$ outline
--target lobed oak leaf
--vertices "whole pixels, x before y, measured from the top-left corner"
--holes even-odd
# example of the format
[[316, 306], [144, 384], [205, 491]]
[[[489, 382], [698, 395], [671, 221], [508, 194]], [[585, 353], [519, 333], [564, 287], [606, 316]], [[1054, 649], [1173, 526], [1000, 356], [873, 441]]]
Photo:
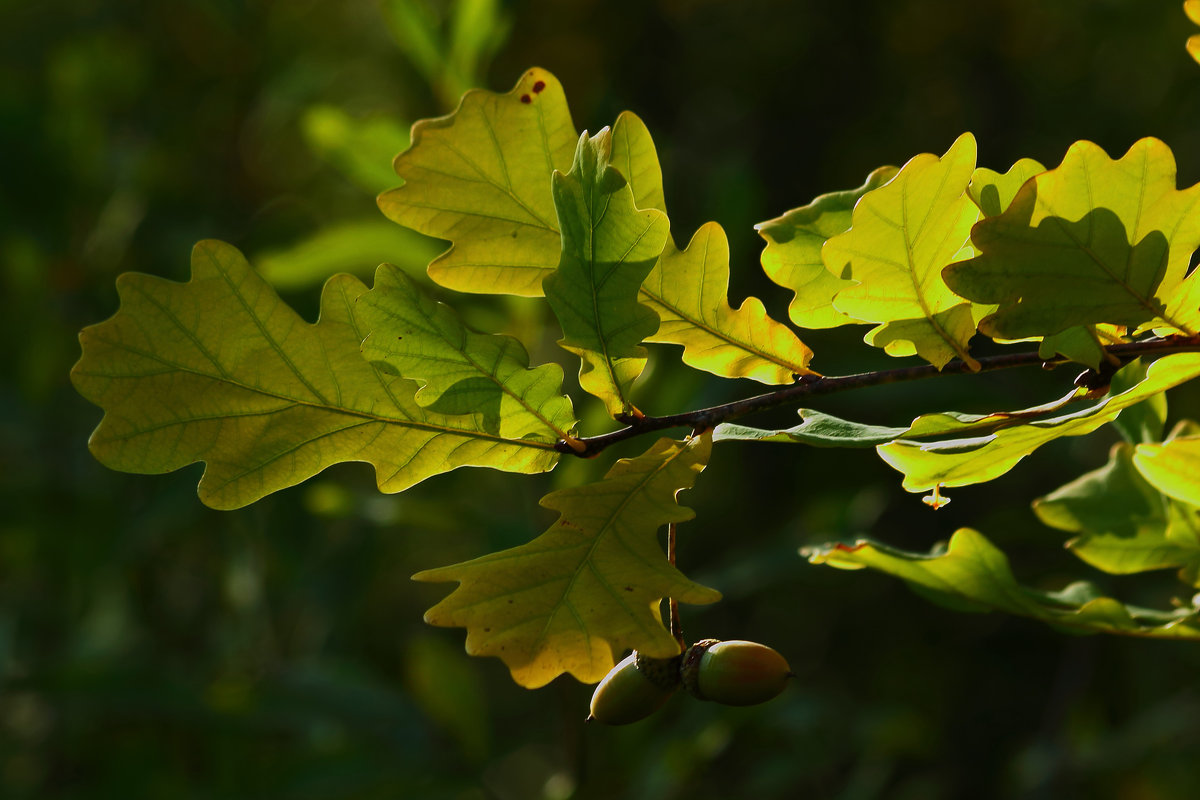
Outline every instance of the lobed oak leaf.
[[839, 291], [854, 285], [854, 281], [843, 278], [826, 269], [821, 256], [821, 248], [828, 239], [843, 233], [850, 228], [852, 208], [865, 194], [884, 185], [900, 171], [896, 167], [886, 166], [875, 170], [869, 175], [863, 185], [854, 189], [821, 195], [807, 205], [794, 209], [775, 219], [756, 224], [755, 228], [767, 243], [761, 257], [762, 268], [772, 281], [795, 292], [789, 307], [789, 316], [794, 323], [802, 328], [821, 329], [866, 322], [837, 309], [832, 301]]
[[72, 370], [72, 381], [80, 394], [106, 411], [88, 444], [95, 457], [111, 469], [149, 474], [169, 472], [200, 461], [207, 465], [198, 487], [201, 501], [215, 508], [234, 509], [307, 479], [335, 463], [361, 460], [374, 465], [380, 490], [396, 493], [434, 475], [463, 466], [482, 466], [527, 473], [550, 470], [559, 458], [551, 441], [508, 440], [483, 428], [471, 416], [450, 416], [423, 409], [412, 400], [416, 384], [378, 372], [359, 354], [363, 334], [352, 317], [354, 303], [368, 289], [350, 275], [334, 276], [323, 287], [319, 322], [310, 325], [287, 306], [233, 246], [212, 240], [198, 243], [192, 253], [192, 278], [185, 284], [130, 272], [117, 279], [122, 305], [115, 317], [81, 331], [82, 357]]
[[638, 301], [639, 291], [663, 249], [670, 225], [665, 214], [657, 209], [637, 209], [630, 184], [610, 162], [611, 133], [607, 127], [591, 138], [586, 132], [581, 136], [570, 172], [553, 174], [553, 197], [562, 234], [561, 257], [557, 269], [545, 277], [544, 293], [565, 334], [559, 345], [581, 357], [580, 387], [602, 400], [613, 417], [632, 411], [629, 389], [644, 368], [649, 353], [640, 344], [657, 330], [659, 322], [655, 312]]
[[948, 266], [943, 273], [952, 290], [976, 302], [998, 304], [998, 309], [980, 322], [981, 331], [1001, 339], [1054, 335], [1077, 326], [1108, 324], [1192, 335], [1200, 328], [1200, 280], [1188, 273], [1190, 255], [1200, 244], [1200, 185], [1181, 191], [1176, 188], [1176, 167], [1170, 149], [1160, 140], [1148, 138], [1137, 141], [1121, 159], [1113, 160], [1097, 145], [1084, 141], [1072, 145], [1060, 166], [1027, 180], [1004, 213], [982, 220], [972, 232], [972, 241], [980, 252], [975, 258]]
[[711, 437], [706, 434], [682, 442], [660, 439], [644, 455], [618, 461], [600, 482], [553, 492], [542, 499], [542, 506], [561, 512], [559, 520], [530, 543], [458, 564], [420, 572], [413, 579], [436, 582], [457, 581], [460, 586], [426, 613], [426, 621], [434, 625], [467, 628], [467, 653], [501, 657], [519, 684], [534, 689], [567, 672], [584, 682], [597, 682], [614, 666], [616, 655], [629, 648], [661, 659], [679, 654], [678, 644], [663, 625], [659, 611], [660, 598], [668, 596], [687, 603], [711, 603], [719, 599], [719, 593], [689, 580], [665, 559], [656, 534], [662, 525], [690, 520], [695, 513], [677, 503], [678, 492], [691, 487], [706, 464], [711, 450]]
[[1019, 190], [1028, 180], [1045, 171], [1045, 167], [1034, 159], [1022, 158], [1013, 164], [1008, 171], [1002, 174], [983, 167], [977, 168], [972, 175], [967, 188], [967, 194], [980, 210], [985, 217], [997, 216], [1007, 209]]
[[769, 384], [791, 383], [798, 375], [813, 374], [808, 367], [813, 353], [788, 327], [770, 318], [759, 298], [749, 297], [736, 310], [728, 303], [729, 267], [729, 244], [723, 229], [716, 222], [708, 222], [698, 230], [684, 251], [679, 251], [669, 238], [659, 260], [641, 288], [642, 301], [657, 313], [660, 320], [659, 329], [647, 341], [684, 346], [683, 361], [690, 366], [727, 378], [748, 378]]
[[378, 206], [389, 219], [427, 235], [452, 241], [452, 246], [428, 266], [429, 276], [440, 285], [459, 291], [541, 296], [543, 279], [554, 270], [560, 255], [560, 236], [551, 189], [551, 173], [569, 168], [577, 136], [560, 82], [546, 70], [534, 67], [525, 73], [510, 92], [501, 94], [475, 89], [464, 94], [457, 110], [444, 117], [419, 121], [412, 128], [412, 146], [395, 158], [394, 169], [405, 184], [379, 195]]
[[[684, 346], [683, 360], [686, 364], [725, 377], [744, 377], [775, 384], [791, 382], [796, 374], [805, 374], [812, 352], [785, 326], [769, 318], [758, 298], [748, 298], [736, 311], [728, 304], [729, 250], [727, 238], [718, 223], [707, 223], [699, 229], [685, 250], [680, 251], [670, 236], [665, 241], [663, 252], [641, 288], [639, 299], [656, 312], [660, 320], [659, 330], [646, 341]], [[666, 212], [661, 172], [654, 143], [642, 120], [630, 112], [622, 112], [613, 128], [610, 163], [628, 180], [637, 208]]]
[[624, 111], [618, 115], [611, 132], [610, 164], [626, 179], [632, 192], [635, 206], [640, 209], [656, 209], [666, 214], [662, 175], [656, 148], [649, 132], [643, 121], [634, 112]]
[[362, 344], [362, 355], [382, 369], [415, 381], [421, 386], [414, 399], [421, 406], [443, 414], [479, 414], [481, 428], [505, 439], [527, 439], [550, 442], [569, 439], [576, 423], [570, 399], [561, 394], [562, 370], [556, 363], [529, 369], [527, 353], [519, 341], [511, 336], [478, 334], [467, 329], [452, 308], [424, 294], [412, 278], [393, 265], [379, 266], [373, 288], [357, 300], [354, 313], [362, 330], [368, 332]]
[[879, 324], [867, 334], [866, 341], [883, 347], [890, 355], [918, 355], [940, 368], [957, 356], [974, 368], [977, 364], [967, 352], [967, 343], [976, 330], [970, 303], [954, 293], [941, 278], [943, 267], [964, 255], [970, 229], [981, 213], [965, 192], [975, 167], [976, 144], [970, 133], [961, 135], [942, 158], [925, 153], [912, 158], [889, 183], [864, 195], [853, 209], [851, 229], [826, 241], [821, 255], [828, 271], [855, 284], [839, 290], [833, 302], [835, 308], [855, 318]]

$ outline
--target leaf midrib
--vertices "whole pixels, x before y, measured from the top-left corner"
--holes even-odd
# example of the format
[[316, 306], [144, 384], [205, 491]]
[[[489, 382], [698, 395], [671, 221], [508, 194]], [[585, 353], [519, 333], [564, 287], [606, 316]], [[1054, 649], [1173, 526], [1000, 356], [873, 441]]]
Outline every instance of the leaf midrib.
[[[576, 582], [585, 569], [591, 569], [591, 563], [596, 550], [608, 534], [609, 529], [635, 496], [643, 493], [646, 486], [678, 458], [687, 452], [691, 442], [679, 446], [677, 451], [646, 474], [621, 500], [606, 518], [593, 537], [590, 545], [581, 559], [577, 568], [573, 570], [558, 600], [552, 607], [546, 618], [546, 622], [531, 646], [531, 651], [535, 652], [539, 649], [560, 609], [564, 606], [570, 609], [585, 637], [590, 639], [569, 598]], [[621, 605], [630, 611], [628, 604], [624, 600], [612, 587], [608, 581], [602, 579], [597, 575], [598, 580]], [[630, 613], [631, 617], [636, 621], [638, 615]]]
[[[494, 384], [500, 391], [514, 400], [560, 440], [566, 440], [570, 435], [562, 430], [526, 401], [525, 396], [517, 394], [504, 382], [496, 374], [504, 363], [515, 365], [514, 372], [521, 370], [537, 373], [541, 369], [531, 369], [526, 365], [521, 365], [518, 359], [506, 359], [510, 342], [520, 344], [510, 337], [504, 337], [504, 341], [497, 343], [497, 360], [493, 369], [489, 369], [474, 358], [468, 350], [467, 344], [472, 336], [477, 336], [459, 322], [458, 325], [463, 334], [463, 343], [461, 347], [456, 346], [450, 338], [440, 333], [441, 329], [422, 303], [418, 303], [416, 310], [428, 325], [428, 331], [441, 338], [452, 351], [459, 353], [468, 364]], [[427, 357], [433, 360], [454, 364], [454, 360], [447, 358], [440, 358], [435, 354]]]
[[[92, 333], [90, 338], [114, 349], [130, 353], [170, 368], [172, 372], [183, 373], [230, 386], [247, 392], [328, 413], [354, 417], [386, 425], [396, 425], [419, 430], [491, 441], [534, 449], [555, 450], [555, 443], [524, 439], [510, 439], [483, 432], [419, 422], [408, 418], [401, 419], [373, 414], [358, 409], [301, 399], [248, 384], [236, 379], [207, 373], [172, 362], [154, 353], [149, 353], [122, 343], [109, 340]], [[76, 374], [120, 380], [148, 377], [140, 374], [109, 374], [80, 371]], [[388, 390], [388, 395], [399, 410], [399, 404]], [[187, 424], [191, 419], [179, 420], [177, 424]]]
[[[702, 317], [698, 318], [685, 311], [677, 305], [668, 302], [660, 295], [656, 294], [644, 284], [638, 289], [640, 293], [694, 327], [735, 348], [794, 373], [804, 372], [807, 368], [802, 365], [795, 365], [760, 349], [752, 342], [746, 342], [735, 338], [712, 325]], [[709, 243], [706, 239], [702, 259], [700, 286], [705, 286], [703, 278], [707, 271]], [[724, 298], [721, 302], [729, 308], [730, 318], [737, 312], [728, 305], [728, 299]], [[702, 289], [699, 295], [699, 307], [705, 306], [705, 298]], [[660, 274], [660, 288], [665, 281]], [[722, 309], [717, 305], [718, 312]]]

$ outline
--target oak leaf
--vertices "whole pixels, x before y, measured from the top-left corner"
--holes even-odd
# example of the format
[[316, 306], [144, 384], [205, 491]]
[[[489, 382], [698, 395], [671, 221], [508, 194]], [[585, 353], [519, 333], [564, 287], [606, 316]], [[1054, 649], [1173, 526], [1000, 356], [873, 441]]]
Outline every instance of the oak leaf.
[[554, 492], [543, 498], [540, 504], [561, 513], [558, 521], [532, 542], [472, 560], [418, 573], [414, 580], [438, 582], [457, 581], [460, 586], [425, 614], [428, 624], [467, 628], [467, 653], [501, 657], [519, 684], [534, 689], [567, 672], [584, 682], [597, 682], [612, 668], [618, 655], [627, 647], [662, 659], [679, 654], [678, 644], [663, 625], [659, 610], [660, 599], [669, 596], [686, 603], [712, 603], [720, 598], [719, 593], [689, 580], [665, 559], [656, 534], [662, 525], [690, 520], [695, 513], [677, 503], [678, 492], [691, 487], [710, 456], [711, 438], [706, 434], [681, 443], [662, 438], [640, 457], [619, 460], [601, 481]]
[[88, 443], [94, 455], [111, 469], [148, 474], [166, 473], [203, 460], [207, 466], [198, 486], [201, 500], [214, 508], [235, 509], [302, 481], [338, 462], [365, 461], [374, 465], [380, 490], [398, 492], [427, 478], [463, 466], [481, 466], [526, 473], [550, 470], [559, 458], [552, 441], [508, 440], [483, 428], [474, 416], [438, 414], [413, 402], [416, 383], [376, 371], [358, 352], [363, 335], [352, 316], [353, 303], [368, 290], [357, 278], [337, 275], [324, 286], [319, 322], [310, 325], [287, 306], [232, 245], [210, 240], [198, 243], [192, 253], [192, 280], [182, 284], [138, 273], [125, 273], [117, 281], [122, 303], [116, 316], [81, 331], [83, 354], [71, 373], [77, 391], [106, 412]]

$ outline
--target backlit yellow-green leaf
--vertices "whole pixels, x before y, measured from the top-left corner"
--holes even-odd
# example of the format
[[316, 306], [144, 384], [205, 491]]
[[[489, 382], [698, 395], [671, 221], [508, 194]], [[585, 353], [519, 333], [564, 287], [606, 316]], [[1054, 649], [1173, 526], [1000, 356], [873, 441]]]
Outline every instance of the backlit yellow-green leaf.
[[710, 455], [711, 439], [706, 434], [681, 443], [662, 438], [640, 457], [619, 460], [600, 482], [552, 492], [541, 501], [543, 506], [560, 512], [561, 516], [546, 532], [527, 544], [466, 562], [417, 573], [414, 580], [438, 582], [456, 581], [461, 585], [426, 613], [426, 621], [435, 625], [467, 628], [467, 651], [473, 655], [501, 657], [519, 684], [534, 689], [567, 672], [584, 682], [600, 681], [623, 650], [631, 647], [655, 658], [677, 655], [679, 646], [663, 625], [659, 610], [660, 599], [669, 596], [686, 603], [712, 603], [721, 597], [716, 591], [692, 582], [668, 562], [657, 541], [660, 526], [693, 518], [693, 511], [677, 504], [677, 493], [692, 486]]
[[627, 181], [633, 193], [635, 207], [641, 209], [655, 209], [666, 213], [662, 176], [655, 145], [643, 121], [634, 112], [622, 111], [612, 127], [610, 162]]
[[771, 280], [795, 293], [789, 307], [789, 316], [794, 323], [803, 328], [820, 329], [863, 322], [834, 307], [833, 299], [840, 290], [854, 285], [854, 281], [844, 279], [826, 269], [821, 256], [821, 249], [827, 239], [845, 232], [850, 227], [852, 209], [863, 195], [885, 184], [897, 174], [897, 167], [885, 166], [872, 172], [862, 186], [855, 189], [821, 195], [807, 205], [794, 209], [775, 219], [760, 223], [754, 227], [768, 243], [761, 256], [763, 269]]
[[1035, 160], [1027, 158], [1019, 159], [1006, 173], [1001, 174], [987, 168], [977, 168], [970, 179], [967, 191], [968, 195], [986, 217], [997, 216], [1007, 209], [1020, 188], [1031, 178], [1045, 171], [1045, 167]]
[[[683, 362], [724, 377], [746, 377], [772, 384], [789, 383], [795, 374], [803, 374], [812, 354], [788, 328], [770, 319], [758, 298], [748, 298], [737, 311], [728, 304], [729, 250], [726, 235], [717, 223], [708, 223], [702, 226], [684, 252], [679, 250], [671, 237], [667, 237], [662, 255], [641, 288], [640, 301], [655, 311], [660, 319], [659, 330], [647, 341], [683, 345]], [[637, 208], [666, 211], [660, 166], [653, 141], [643, 122], [631, 112], [622, 112], [612, 130], [610, 163], [628, 180]]]
[[[1166, 393], [1159, 393], [1123, 411], [1112, 424], [1126, 442], [1134, 444], [1145, 442], [1158, 442], [1162, 440], [1168, 413], [1168, 405]], [[1109, 393], [1120, 394], [1145, 378], [1147, 364], [1141, 358], [1114, 373], [1110, 382]]]
[[1123, 442], [1112, 449], [1109, 461], [1105, 466], [1076, 479], [1034, 502], [1034, 511], [1042, 522], [1052, 527], [1080, 534], [1066, 544], [1072, 553], [1094, 567], [1117, 575], [1200, 563], [1200, 547], [1172, 536], [1171, 504], [1139, 474], [1133, 465], [1134, 446]]
[[1200, 244], [1200, 184], [1183, 191], [1176, 189], [1176, 167], [1170, 149], [1161, 141], [1149, 138], [1138, 141], [1121, 159], [1111, 160], [1099, 146], [1085, 141], [1072, 145], [1060, 166], [1028, 180], [1003, 214], [983, 220], [972, 232], [972, 240], [981, 255], [946, 268], [943, 277], [956, 292], [977, 302], [999, 304], [998, 310], [980, 322], [980, 329], [992, 336], [1008, 339], [1055, 334], [1074, 326], [1106, 323], [1190, 334], [1200, 329], [1200, 281], [1186, 277], [1191, 254]]
[[390, 219], [425, 234], [453, 241], [453, 246], [429, 265], [429, 274], [439, 284], [459, 291], [541, 296], [543, 278], [554, 270], [560, 255], [560, 237], [551, 190], [551, 173], [569, 168], [577, 136], [560, 83], [549, 72], [535, 67], [524, 74], [512, 91], [503, 95], [481, 90], [467, 91], [454, 114], [414, 124], [411, 148], [395, 158], [395, 171], [406, 183], [379, 196], [379, 207]]
[[358, 279], [345, 275], [332, 277], [323, 290], [319, 322], [309, 325], [287, 306], [232, 246], [205, 240], [193, 249], [191, 281], [182, 284], [132, 272], [117, 279], [123, 305], [115, 316], [80, 333], [84, 354], [71, 373], [77, 391], [106, 411], [90, 442], [92, 453], [108, 467], [122, 471], [159, 474], [202, 461], [207, 465], [199, 486], [200, 499], [214, 508], [236, 508], [304, 480], [337, 462], [366, 461], [375, 467], [380, 490], [396, 493], [428, 477], [462, 466], [486, 466], [514, 472], [540, 472], [552, 468], [558, 457], [549, 441], [508, 441], [481, 428], [473, 416], [446, 416], [421, 408], [412, 400], [416, 384], [375, 371], [358, 351], [363, 335], [350, 314], [356, 299], [368, 290]]
[[1133, 460], [1140, 473], [1158, 490], [1171, 497], [1195, 506], [1200, 506], [1200, 436], [1187, 436], [1173, 438], [1162, 444], [1138, 444]]
[[[1003, 175], [985, 168], [978, 168], [972, 178], [967, 192], [986, 217], [997, 216], [1007, 210], [1021, 187], [1029, 180], [1045, 171], [1045, 167], [1035, 160], [1026, 158], [1018, 161]], [[1043, 337], [1039, 343], [1039, 355], [1047, 360], [1062, 356], [1095, 369], [1099, 368], [1105, 356], [1096, 328], [1102, 329], [1106, 335], [1111, 331], [1118, 330], [1117, 326], [1089, 326], [1071, 327], [1059, 333]], [[976, 306], [976, 317], [981, 320], [996, 310], [994, 306]], [[1027, 339], [1038, 340], [1037, 335]]]
[[641, 288], [641, 300], [658, 314], [660, 321], [658, 331], [647, 340], [654, 342], [682, 345], [684, 363], [726, 378], [749, 378], [768, 384], [790, 383], [798, 375], [807, 373], [812, 353], [788, 327], [770, 318], [759, 298], [748, 297], [738, 309], [731, 308], [728, 301], [729, 267], [729, 245], [723, 229], [716, 222], [708, 222], [699, 229], [685, 250], [679, 251], [669, 238], [660, 259]]
[[553, 195], [562, 234], [562, 251], [558, 268], [546, 277], [543, 291], [565, 334], [559, 344], [581, 357], [580, 386], [603, 401], [610, 415], [617, 416], [633, 409], [628, 390], [644, 368], [648, 353], [641, 343], [658, 329], [658, 318], [654, 311], [638, 302], [639, 290], [662, 251], [670, 227], [666, 215], [656, 209], [637, 210], [629, 183], [610, 163], [611, 134], [606, 127], [594, 137], [582, 134], [570, 173], [554, 172]]
[[1061, 356], [1088, 366], [1094, 370], [1100, 369], [1101, 362], [1105, 360], [1104, 345], [1121, 341], [1120, 333], [1126, 329], [1122, 326], [1102, 325], [1085, 325], [1068, 328], [1060, 332], [1042, 337], [1038, 347], [1039, 357], [1049, 361]]
[[[1200, 0], [1185, 0], [1183, 6], [1186, 14], [1193, 23], [1200, 25]], [[1193, 59], [1200, 63], [1200, 34], [1189, 36], [1186, 43], [1186, 49]]]
[[1056, 627], [1079, 633], [1111, 633], [1143, 637], [1200, 639], [1200, 625], [1195, 608], [1188, 607], [1164, 611], [1134, 607], [1098, 594], [1088, 583], [1075, 583], [1058, 592], [1039, 591], [1020, 585], [1012, 573], [1007, 557], [980, 533], [964, 528], [953, 534], [946, 549], [928, 554], [907, 552], [864, 540], [852, 545], [836, 545], [811, 554], [810, 561], [848, 569], [870, 568], [900, 578], [924, 595], [961, 610], [989, 611], [996, 610], [1040, 620]]
[[887, 185], [865, 194], [854, 208], [850, 230], [827, 241], [821, 252], [826, 268], [835, 275], [855, 281], [855, 285], [840, 290], [834, 299], [835, 308], [857, 319], [881, 324], [868, 333], [866, 340], [893, 355], [918, 355], [940, 368], [956, 356], [973, 366], [977, 363], [967, 353], [967, 342], [976, 330], [970, 304], [952, 292], [942, 279], [941, 272], [967, 246], [970, 229], [981, 213], [965, 192], [975, 167], [976, 145], [970, 133], [961, 135], [942, 158], [927, 154], [916, 156]]
[[414, 396], [418, 405], [443, 414], [479, 414], [482, 429], [506, 439], [528, 439], [550, 442], [568, 439], [575, 422], [571, 401], [561, 393], [563, 370], [555, 363], [528, 369], [528, 356], [522, 344], [511, 336], [479, 334], [468, 330], [450, 307], [424, 294], [410, 277], [392, 265], [380, 265], [373, 288], [357, 300], [354, 312], [360, 328], [368, 334], [362, 344], [363, 355], [382, 368], [417, 382], [422, 387]]
[[943, 439], [929, 442], [895, 441], [877, 448], [880, 456], [889, 464], [904, 474], [904, 488], [912, 492], [921, 492], [940, 486], [960, 486], [983, 482], [1002, 475], [1043, 444], [1061, 437], [1084, 435], [1115, 419], [1122, 410], [1177, 385], [1200, 376], [1200, 354], [1182, 353], [1163, 357], [1150, 365], [1145, 379], [1123, 392], [1109, 396], [1095, 404], [1077, 411], [1052, 418], [1002, 429], [985, 436]]

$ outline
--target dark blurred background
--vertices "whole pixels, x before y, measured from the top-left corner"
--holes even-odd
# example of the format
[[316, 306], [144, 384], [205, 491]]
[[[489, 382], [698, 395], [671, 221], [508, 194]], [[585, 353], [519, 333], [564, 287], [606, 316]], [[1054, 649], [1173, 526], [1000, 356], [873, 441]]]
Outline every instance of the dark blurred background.
[[[753, 638], [783, 651], [799, 676], [780, 700], [745, 710], [675, 699], [650, 721], [617, 730], [583, 726], [590, 689], [566, 678], [534, 693], [514, 686], [500, 662], [465, 657], [462, 631], [426, 628], [420, 615], [451, 587], [410, 583], [412, 572], [527, 541], [553, 520], [536, 500], [550, 489], [600, 476], [612, 459], [565, 463], [547, 477], [458, 470], [398, 496], [381, 496], [363, 465], [345, 465], [239, 512], [212, 512], [195, 499], [198, 466], [167, 476], [126, 476], [103, 469], [85, 449], [100, 413], [69, 388], [79, 329], [116, 312], [115, 276], [132, 269], [185, 280], [190, 245], [209, 236], [237, 244], [310, 319], [323, 277], [391, 261], [416, 272], [441, 247], [386, 222], [373, 206], [413, 120], [450, 111], [461, 91], [475, 85], [507, 91], [527, 66], [544, 66], [563, 80], [578, 128], [599, 129], [626, 108], [644, 117], [659, 146], [675, 236], [682, 243], [708, 218], [723, 223], [733, 243], [734, 301], [754, 292], [782, 319], [789, 295], [760, 276], [755, 224], [921, 152], [943, 153], [963, 130], [977, 134], [982, 165], [1002, 170], [1023, 155], [1056, 165], [1071, 142], [1090, 138], [1118, 157], [1140, 136], [1160, 136], [1176, 151], [1184, 186], [1200, 179], [1200, 69], [1183, 50], [1192, 27], [1175, 1], [772, 0], [430, 1], [0, 0], [0, 365], [0, 798], [441, 798], [495, 800], [590, 798], [1194, 798], [1200, 790], [1200, 649], [1195, 644], [1064, 636], [1027, 620], [953, 613], [929, 604], [889, 577], [809, 566], [796, 552], [805, 545], [866, 535], [922, 551], [968, 524], [1005, 547], [1024, 581], [1049, 588], [1086, 576], [1126, 601], [1165, 606], [1173, 590], [1167, 577], [1108, 579], [1074, 560], [1028, 510], [1031, 499], [1104, 462], [1113, 433], [1055, 443], [992, 484], [956, 491], [945, 511], [928, 511], [872, 453], [763, 446], [721, 446], [697, 488], [683, 497], [699, 516], [681, 529], [680, 566], [727, 597], [716, 607], [683, 610], [688, 637]], [[1029, 406], [1067, 392], [1072, 374], [1061, 372], [946, 379], [824, 399], [818, 408], [865, 421], [900, 425], [921, 411]], [[757, 384], [712, 380], [679, 367], [674, 348], [664, 348], [638, 403], [650, 413], [667, 413], [758, 392]], [[481, 329], [521, 333], [539, 359], [559, 358], [551, 316], [536, 302], [457, 296], [452, 301]], [[859, 343], [862, 329], [805, 334], [827, 374], [879, 367], [889, 360]], [[1200, 395], [1188, 387], [1172, 396], [1172, 417], [1198, 414]], [[794, 425], [790, 411], [748, 422]], [[583, 399], [593, 431], [603, 424]]]

